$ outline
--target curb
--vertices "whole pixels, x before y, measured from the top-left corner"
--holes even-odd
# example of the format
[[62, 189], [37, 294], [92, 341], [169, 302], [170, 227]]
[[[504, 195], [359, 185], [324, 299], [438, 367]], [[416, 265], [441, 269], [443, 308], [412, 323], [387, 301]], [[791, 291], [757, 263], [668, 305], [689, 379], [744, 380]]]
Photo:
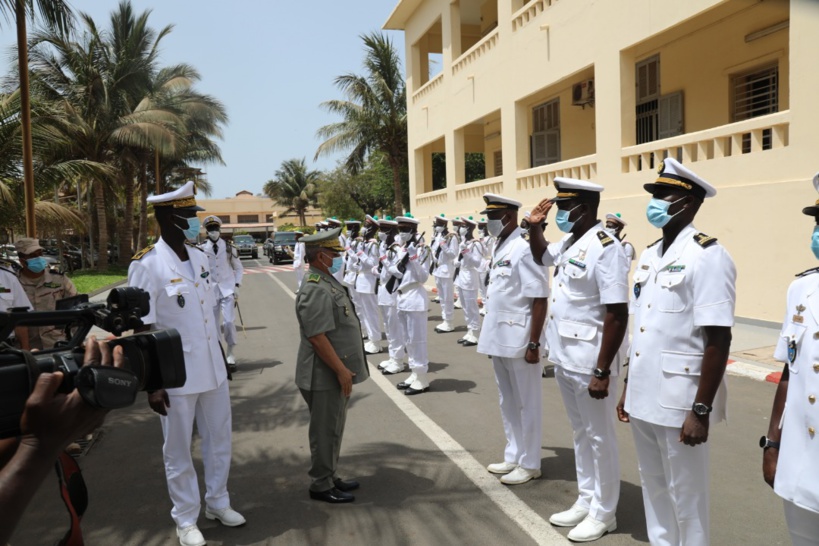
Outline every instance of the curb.
[[730, 375], [749, 378], [759, 381], [769, 382], [777, 385], [780, 382], [782, 371], [773, 371], [770, 367], [757, 364], [729, 359], [726, 371]]

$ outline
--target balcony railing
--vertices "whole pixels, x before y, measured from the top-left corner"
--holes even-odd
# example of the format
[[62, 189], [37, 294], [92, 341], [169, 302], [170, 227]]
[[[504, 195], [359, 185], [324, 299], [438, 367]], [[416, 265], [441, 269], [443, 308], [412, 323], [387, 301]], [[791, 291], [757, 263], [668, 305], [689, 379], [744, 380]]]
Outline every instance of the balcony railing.
[[499, 28], [497, 28], [483, 38], [453, 62], [452, 71], [453, 75], [457, 73], [465, 68], [474, 61], [487, 53], [497, 45], [499, 38]]
[[447, 203], [447, 189], [442, 189], [417, 195], [416, 198], [416, 208], [422, 208], [444, 205]]
[[718, 127], [630, 147], [622, 148], [622, 170], [623, 174], [655, 169], [665, 157], [673, 157], [685, 163], [689, 163], [762, 152], [766, 149], [774, 149], [788, 146], [790, 111], [784, 111]]
[[512, 28], [514, 32], [526, 25], [554, 4], [558, 2], [558, 0], [534, 0], [525, 5], [512, 16]]
[[460, 204], [463, 201], [475, 199], [481, 199], [484, 193], [492, 193], [499, 194], [503, 193], [503, 176], [489, 178], [479, 181], [459, 185], [455, 193], [456, 202]]
[[596, 154], [581, 157], [520, 171], [516, 175], [516, 185], [517, 191], [526, 191], [539, 189], [553, 185], [554, 177], [563, 177], [587, 180], [595, 180], [597, 172]]
[[412, 95], [412, 101], [414, 105], [417, 102], [422, 98], [432, 92], [432, 90], [440, 86], [443, 81], [444, 72], [441, 72], [433, 78], [427, 82]]

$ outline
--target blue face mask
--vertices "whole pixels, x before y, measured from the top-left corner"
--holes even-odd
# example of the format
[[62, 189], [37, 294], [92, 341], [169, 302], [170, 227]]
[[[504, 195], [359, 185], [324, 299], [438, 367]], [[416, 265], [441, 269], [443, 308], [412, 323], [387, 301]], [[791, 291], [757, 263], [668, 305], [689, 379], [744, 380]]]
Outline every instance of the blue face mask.
[[343, 263], [343, 259], [341, 256], [333, 257], [332, 263], [328, 269], [330, 274], [334, 274], [341, 270]]
[[47, 263], [43, 257], [37, 257], [33, 258], [26, 259], [26, 267], [34, 273], [40, 273], [44, 271], [47, 265]]
[[566, 210], [560, 209], [557, 211], [555, 220], [558, 228], [565, 233], [570, 233], [579, 218], [573, 222], [568, 221], [572, 211], [576, 209], [581, 205], [579, 205], [570, 210]]
[[819, 226], [816, 226], [814, 229], [811, 240], [811, 249], [816, 258], [819, 259]]
[[668, 224], [673, 217], [680, 213], [683, 209], [672, 215], [667, 214], [670, 206], [684, 199], [683, 197], [674, 202], [670, 202], [655, 198], [652, 198], [647, 208], [646, 215], [648, 220], [651, 225], [657, 228], [662, 228]]
[[194, 217], [185, 218], [188, 224], [188, 228], [186, 229], [180, 228], [184, 234], [187, 239], [197, 239], [200, 229], [201, 223], [198, 217], [194, 216]]

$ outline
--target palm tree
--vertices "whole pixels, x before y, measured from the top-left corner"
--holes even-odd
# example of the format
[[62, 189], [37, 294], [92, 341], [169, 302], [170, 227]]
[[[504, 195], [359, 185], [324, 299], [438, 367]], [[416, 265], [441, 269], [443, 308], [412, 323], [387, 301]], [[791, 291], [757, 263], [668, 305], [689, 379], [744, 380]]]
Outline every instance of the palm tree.
[[335, 84], [345, 95], [346, 99], [326, 101], [321, 105], [327, 110], [342, 117], [342, 121], [323, 126], [318, 131], [318, 136], [324, 140], [317, 150], [315, 157], [339, 151], [350, 150], [344, 165], [350, 173], [355, 175], [363, 168], [368, 155], [377, 151], [383, 153], [392, 169], [394, 196], [393, 214], [403, 212], [403, 194], [401, 182], [401, 173], [408, 163], [407, 137], [406, 89], [398, 55], [389, 38], [380, 33], [375, 32], [362, 37], [366, 51], [364, 63], [366, 75], [346, 74], [335, 78]]
[[274, 179], [268, 181], [263, 188], [263, 192], [279, 205], [287, 208], [286, 212], [294, 212], [299, 216], [300, 226], [306, 226], [305, 213], [310, 206], [317, 206], [317, 183], [321, 174], [316, 170], [308, 171], [305, 159], [290, 159], [283, 162], [280, 168], [276, 171]]

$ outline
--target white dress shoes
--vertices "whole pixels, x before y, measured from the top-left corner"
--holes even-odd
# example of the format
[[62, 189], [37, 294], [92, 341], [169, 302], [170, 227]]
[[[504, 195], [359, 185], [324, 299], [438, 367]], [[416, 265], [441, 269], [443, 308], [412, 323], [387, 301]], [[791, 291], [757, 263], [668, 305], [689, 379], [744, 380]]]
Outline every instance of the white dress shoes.
[[553, 514], [549, 519], [551, 524], [560, 527], [574, 527], [581, 523], [589, 514], [589, 510], [580, 506], [576, 503], [572, 507], [565, 511]]
[[382, 370], [383, 375], [391, 375], [400, 373], [406, 371], [406, 364], [395, 360], [391, 360], [386, 363], [386, 366]]
[[501, 463], [494, 463], [487, 466], [487, 470], [491, 473], [498, 474], [506, 474], [516, 469], [518, 464], [506, 462]]
[[519, 465], [516, 469], [505, 475], [500, 479], [501, 483], [508, 485], [516, 485], [525, 483], [533, 479], [541, 478], [541, 473], [540, 469], [526, 469], [520, 466]]
[[220, 510], [213, 510], [206, 508], [205, 515], [208, 520], [218, 520], [223, 525], [229, 527], [235, 527], [243, 525], [246, 523], [246, 519], [240, 514], [230, 507]]
[[202, 546], [206, 545], [206, 541], [196, 525], [192, 525], [182, 528], [177, 528], [177, 535], [181, 546]]
[[446, 333], [454, 331], [454, 327], [452, 325], [449, 321], [444, 321], [444, 322], [435, 327], [435, 329], [434, 329], [436, 333]]
[[371, 341], [368, 341], [364, 346], [365, 351], [369, 354], [377, 354], [381, 352], [381, 347], [379, 346], [375, 343]]
[[615, 531], [617, 528], [616, 518], [612, 518], [609, 522], [603, 522], [595, 519], [588, 515], [582, 522], [569, 532], [567, 536], [571, 541], [578, 542], [590, 542], [598, 539], [607, 533]]

